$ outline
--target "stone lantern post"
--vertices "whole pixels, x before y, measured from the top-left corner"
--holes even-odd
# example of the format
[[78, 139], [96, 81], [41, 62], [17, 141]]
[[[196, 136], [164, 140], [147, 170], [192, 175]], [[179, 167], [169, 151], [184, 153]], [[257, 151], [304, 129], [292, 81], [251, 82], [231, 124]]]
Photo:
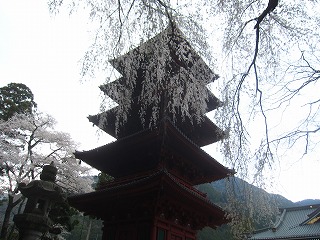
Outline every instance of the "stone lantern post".
[[15, 215], [14, 221], [19, 230], [19, 240], [37, 240], [41, 238], [41, 236], [49, 230], [51, 226], [51, 222], [48, 216], [50, 210], [53, 203], [63, 201], [65, 198], [61, 188], [55, 183], [57, 170], [53, 162], [49, 165], [45, 165], [40, 176], [40, 180], [36, 180], [32, 181], [28, 184], [20, 184], [19, 189], [23, 195], [27, 198], [25, 208], [22, 214]]

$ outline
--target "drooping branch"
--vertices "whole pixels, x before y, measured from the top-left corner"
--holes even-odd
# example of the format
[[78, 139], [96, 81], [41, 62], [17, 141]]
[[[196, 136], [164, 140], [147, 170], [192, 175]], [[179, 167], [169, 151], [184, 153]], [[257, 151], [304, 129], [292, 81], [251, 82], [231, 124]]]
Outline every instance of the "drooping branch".
[[[313, 60], [311, 56], [307, 56], [306, 52], [302, 52], [301, 56], [297, 63], [289, 65], [289, 66], [286, 72], [292, 76], [287, 81], [276, 93], [277, 97], [272, 105], [267, 111], [281, 111], [283, 115], [289, 107], [290, 110], [294, 106], [295, 112], [301, 112], [301, 114], [297, 114], [297, 124], [292, 128], [287, 129], [286, 132], [279, 133], [271, 139], [266, 138], [262, 147], [270, 147], [270, 145], [276, 146], [276, 151], [286, 143], [286, 149], [290, 149], [298, 145], [304, 148], [301, 157], [305, 156], [309, 151], [310, 148], [316, 146], [318, 141], [316, 138], [320, 131], [319, 123], [320, 98], [316, 92], [320, 77], [320, 70], [313, 65], [319, 64], [316, 55]], [[307, 97], [300, 97], [307, 94]]]
[[[310, 84], [317, 82], [320, 78], [320, 70], [317, 69], [312, 66], [306, 58], [304, 53], [302, 51], [301, 58], [302, 64], [297, 66], [291, 65], [292, 71], [297, 73], [296, 74], [296, 78], [293, 80], [287, 83], [284, 87], [286, 91], [285, 90], [285, 95], [281, 98], [281, 102], [289, 101], [294, 97], [300, 93], [305, 89], [310, 86]], [[296, 82], [299, 82], [298, 87], [293, 88], [289, 85], [294, 85], [292, 84]], [[315, 103], [320, 100], [320, 99], [315, 101], [313, 102]]]
[[[257, 59], [259, 51], [260, 35], [260, 30], [259, 26], [255, 28], [256, 32], [254, 54], [252, 60], [247, 68], [246, 72], [242, 74], [234, 93], [232, 110], [233, 109], [235, 113], [234, 116], [237, 121], [237, 128], [239, 128], [238, 134], [239, 142], [238, 153], [236, 159], [243, 157], [241, 154], [241, 148], [243, 144], [247, 134], [242, 118], [240, 108], [240, 104], [242, 97], [241, 95], [243, 86], [251, 71], [253, 70], [255, 82], [255, 87], [256, 95], [258, 100], [257, 102], [259, 109], [264, 121], [264, 135], [266, 140], [266, 144], [264, 148], [264, 153], [259, 157], [259, 162], [267, 163], [270, 159], [269, 158], [273, 156], [269, 142], [270, 142], [269, 137], [269, 128], [266, 114], [263, 103], [263, 92], [259, 84], [259, 76], [257, 66]], [[260, 174], [264, 167], [257, 169]], [[253, 19], [245, 23], [245, 27], [249, 22], [255, 20]], [[263, 166], [265, 164], [257, 164]], [[240, 31], [242, 32], [244, 28]]]
[[267, 6], [267, 7], [257, 19], [257, 22], [255, 26], [254, 27], [255, 29], [259, 28], [259, 26], [262, 21], [267, 15], [267, 14], [271, 12], [276, 8], [278, 4], [278, 0], [269, 0], [269, 2]]
[[172, 13], [173, 9], [166, 4], [161, 0], [157, 0], [161, 6], [165, 9], [166, 17], [167, 17], [172, 29], [174, 29], [174, 21], [172, 17]]
[[[256, 37], [254, 55], [252, 60], [248, 68], [244, 74], [242, 74], [241, 78], [237, 86], [235, 93], [233, 104], [233, 108], [235, 111], [235, 116], [237, 119], [240, 127], [239, 138], [239, 139], [241, 143], [245, 132], [241, 115], [239, 108], [240, 104], [241, 92], [244, 82], [248, 76], [253, 66], [256, 80], [256, 90], [258, 91], [259, 90], [258, 83], [259, 85], [258, 79], [258, 75], [256, 65], [256, 60], [258, 55], [259, 47], [259, 28], [256, 28]], [[248, 21], [245, 25], [249, 23]]]

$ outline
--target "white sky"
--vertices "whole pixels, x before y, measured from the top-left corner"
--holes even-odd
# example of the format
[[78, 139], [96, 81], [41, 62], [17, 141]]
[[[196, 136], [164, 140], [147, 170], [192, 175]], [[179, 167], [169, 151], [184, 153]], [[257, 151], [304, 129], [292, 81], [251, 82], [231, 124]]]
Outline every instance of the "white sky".
[[100, 93], [98, 86], [102, 84], [105, 79], [96, 79], [84, 83], [80, 83], [80, 66], [79, 61], [89, 44], [89, 36], [87, 24], [87, 19], [82, 19], [78, 16], [59, 15], [55, 17], [50, 15], [45, 1], [40, 0], [22, 1], [8, 1], [0, 0], [0, 87], [12, 82], [25, 83], [32, 91], [39, 109], [52, 115], [58, 122], [58, 129], [70, 133], [75, 141], [81, 144], [80, 150], [87, 150], [110, 141], [105, 136], [101, 135], [98, 144], [96, 130], [89, 122], [86, 116], [99, 113]]
[[[99, 113], [99, 105], [101, 100], [98, 86], [105, 82], [103, 78], [81, 83], [79, 74], [80, 70], [79, 61], [90, 43], [88, 19], [79, 13], [69, 17], [66, 13], [55, 16], [50, 15], [45, 1], [39, 0], [20, 1], [16, 0], [0, 0], [0, 88], [12, 82], [24, 83], [32, 90], [39, 109], [51, 115], [58, 121], [57, 130], [69, 132], [74, 140], [80, 144], [79, 150], [88, 150], [107, 143], [113, 139], [102, 133], [98, 138], [96, 133], [97, 129], [87, 120], [87, 116]], [[308, 198], [315, 199], [320, 199], [320, 192], [318, 188], [320, 184], [318, 174], [320, 167], [319, 155], [314, 154], [305, 159], [294, 164], [288, 163], [297, 156], [292, 156], [288, 153], [286, 161], [281, 164], [281, 172], [272, 192], [280, 194], [293, 201], [297, 201]]]

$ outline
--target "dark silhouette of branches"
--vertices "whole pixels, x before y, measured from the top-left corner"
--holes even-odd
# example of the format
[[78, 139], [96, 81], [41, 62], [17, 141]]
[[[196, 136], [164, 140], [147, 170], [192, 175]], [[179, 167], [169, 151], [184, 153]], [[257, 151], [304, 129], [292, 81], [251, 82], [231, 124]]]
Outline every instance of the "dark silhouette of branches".
[[263, 100], [262, 102], [263, 91], [259, 87], [259, 79], [256, 62], [259, 50], [260, 32], [260, 27], [259, 25], [266, 15], [274, 10], [278, 4], [278, 0], [269, 0], [268, 6], [258, 18], [247, 21], [244, 26], [240, 31], [239, 36], [241, 35], [243, 31], [247, 24], [253, 20], [258, 20], [254, 28], [256, 31], [255, 47], [253, 59], [248, 67], [246, 72], [242, 75], [235, 92], [234, 103], [233, 109], [237, 110], [236, 111], [236, 117], [238, 121], [240, 128], [239, 137], [240, 143], [240, 147], [243, 138], [244, 138], [245, 131], [240, 113], [239, 108], [240, 101], [241, 95], [241, 89], [252, 68], [254, 72], [256, 89], [256, 94], [258, 94], [258, 102], [261, 114], [263, 115], [264, 121], [265, 130], [266, 146], [266, 154], [263, 154], [263, 161], [267, 161], [269, 156], [273, 157], [269, 143], [269, 134], [267, 118], [265, 111], [263, 107]]
[[[258, 27], [257, 26], [256, 30], [255, 49], [253, 58], [245, 73], [243, 73], [239, 82], [236, 89], [233, 104], [233, 108], [236, 112], [235, 116], [237, 119], [239, 126], [239, 135], [240, 147], [246, 131], [245, 130], [239, 108], [240, 103], [241, 99], [241, 90], [245, 81], [249, 74], [252, 69], [253, 69], [255, 78], [256, 90], [256, 94], [258, 94], [258, 102], [261, 113], [263, 115], [265, 128], [265, 134], [267, 145], [267, 154], [263, 155], [267, 158], [268, 156], [272, 156], [271, 151], [271, 149], [269, 143], [269, 135], [267, 119], [263, 106], [262, 98], [263, 94], [262, 90], [259, 87], [259, 80], [256, 62], [259, 50], [260, 32], [259, 34], [260, 28]], [[244, 27], [250, 22], [253, 20], [253, 19], [245, 23]], [[241, 33], [243, 30], [242, 28]]]
[[[287, 83], [283, 88], [286, 90], [284, 95], [280, 99], [282, 103], [290, 100], [297, 95], [303, 90], [310, 86], [310, 84], [314, 83], [318, 81], [320, 77], [320, 70], [314, 68], [306, 58], [304, 53], [302, 52], [300, 60], [302, 61], [302, 63], [298, 65], [293, 65], [289, 66], [296, 75], [295, 79]], [[297, 83], [298, 86], [294, 88], [290, 86], [294, 84], [292, 83]], [[310, 102], [309, 104], [311, 105], [320, 101], [320, 99], [319, 99], [314, 102]]]
[[[320, 70], [313, 66], [313, 65], [304, 52], [302, 52], [301, 57], [297, 65], [289, 65], [289, 70], [295, 74], [293, 79], [285, 84], [278, 92], [285, 92], [278, 98], [278, 107], [291, 104], [292, 101], [301, 96], [301, 94], [314, 90], [315, 86], [320, 78]], [[288, 148], [292, 148], [298, 141], [303, 140], [304, 142], [304, 151], [303, 155], [307, 154], [310, 147], [311, 142], [311, 138], [317, 134], [320, 130], [319, 122], [320, 98], [316, 96], [315, 99], [309, 100], [300, 107], [304, 108], [308, 108], [308, 112], [297, 126], [292, 130], [271, 141], [270, 140], [270, 144], [274, 144], [277, 146], [283, 142], [288, 142]], [[320, 62], [315, 55], [316, 61]], [[311, 56], [308, 57], [311, 59]]]
[[259, 25], [261, 22], [266, 16], [266, 15], [274, 10], [278, 4], [278, 0], [269, 0], [268, 6], [267, 7], [257, 19], [257, 22], [255, 26], [254, 27], [255, 29], [259, 28]]

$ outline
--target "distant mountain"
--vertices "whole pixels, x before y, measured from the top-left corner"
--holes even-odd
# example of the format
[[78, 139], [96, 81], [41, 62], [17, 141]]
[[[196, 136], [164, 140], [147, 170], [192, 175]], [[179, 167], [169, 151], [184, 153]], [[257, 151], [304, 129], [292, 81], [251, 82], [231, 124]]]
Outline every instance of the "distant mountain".
[[214, 203], [218, 205], [223, 205], [227, 202], [227, 198], [226, 194], [227, 190], [227, 182], [232, 185], [236, 195], [238, 199], [244, 198], [243, 193], [245, 189], [250, 189], [253, 193], [253, 195], [258, 196], [262, 194], [265, 194], [275, 201], [278, 207], [290, 207], [297, 206], [297, 204], [278, 194], [272, 194], [268, 193], [264, 190], [248, 183], [247, 182], [236, 177], [233, 177], [228, 179], [224, 179], [208, 184], [199, 185], [198, 188], [201, 191], [205, 192], [210, 200]]
[[294, 204], [300, 206], [313, 205], [320, 204], [320, 199], [304, 199], [306, 200], [299, 201]]

